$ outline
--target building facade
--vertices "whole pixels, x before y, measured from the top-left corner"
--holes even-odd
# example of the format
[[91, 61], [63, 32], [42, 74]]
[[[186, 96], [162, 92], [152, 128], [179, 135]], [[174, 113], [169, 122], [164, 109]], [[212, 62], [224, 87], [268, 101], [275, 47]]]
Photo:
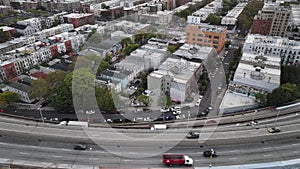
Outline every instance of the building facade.
[[191, 44], [196, 44], [200, 46], [214, 47], [218, 53], [222, 50], [225, 44], [226, 38], [227, 29], [226, 27], [214, 26], [206, 24], [203, 24], [195, 25], [190, 24], [186, 26], [186, 43]]
[[300, 41], [290, 40], [288, 38], [284, 38], [276, 36], [266, 36], [255, 34], [249, 34], [244, 44], [243, 51], [244, 52], [254, 52], [257, 54], [262, 53], [270, 55], [277, 56], [282, 59], [281, 60], [281, 64], [286, 65], [299, 65], [300, 61]]
[[287, 34], [287, 28], [291, 20], [291, 10], [289, 7], [283, 6], [278, 5], [280, 4], [272, 3], [265, 3], [265, 4], [262, 10], [258, 12], [258, 13], [254, 18], [253, 23], [251, 27], [251, 33], [254, 34], [268, 35], [275, 36], [280, 36], [285, 37]]

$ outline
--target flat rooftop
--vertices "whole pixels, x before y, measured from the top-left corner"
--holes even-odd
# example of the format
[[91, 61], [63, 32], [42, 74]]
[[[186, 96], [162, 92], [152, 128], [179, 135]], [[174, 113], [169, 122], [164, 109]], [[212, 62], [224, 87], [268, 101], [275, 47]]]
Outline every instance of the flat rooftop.
[[224, 96], [220, 106], [219, 108], [221, 109], [228, 108], [244, 106], [255, 105], [255, 98], [246, 96], [244, 95], [232, 92], [231, 92], [227, 90]]

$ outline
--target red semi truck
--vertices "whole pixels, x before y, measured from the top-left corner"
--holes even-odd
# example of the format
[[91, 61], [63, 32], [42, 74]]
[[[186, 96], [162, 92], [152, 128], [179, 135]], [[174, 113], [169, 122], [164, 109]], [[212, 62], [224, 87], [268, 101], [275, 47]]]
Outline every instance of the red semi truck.
[[175, 165], [185, 165], [192, 166], [193, 164], [193, 159], [186, 155], [182, 154], [163, 154], [162, 156], [162, 160], [163, 164], [170, 166]]

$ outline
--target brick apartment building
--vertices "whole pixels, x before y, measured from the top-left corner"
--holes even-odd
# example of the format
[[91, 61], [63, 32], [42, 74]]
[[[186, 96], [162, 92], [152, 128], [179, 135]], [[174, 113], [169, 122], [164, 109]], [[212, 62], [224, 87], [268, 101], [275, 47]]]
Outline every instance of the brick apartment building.
[[196, 25], [190, 24], [186, 26], [186, 43], [191, 44], [196, 44], [202, 46], [214, 47], [218, 53], [223, 49], [226, 39], [227, 28], [225, 27], [216, 26], [205, 24], [200, 24]]
[[94, 24], [95, 20], [94, 19], [94, 15], [92, 14], [82, 14], [72, 13], [70, 14], [64, 15], [63, 18], [65, 23], [70, 23], [74, 25], [74, 29], [75, 28], [88, 24]]

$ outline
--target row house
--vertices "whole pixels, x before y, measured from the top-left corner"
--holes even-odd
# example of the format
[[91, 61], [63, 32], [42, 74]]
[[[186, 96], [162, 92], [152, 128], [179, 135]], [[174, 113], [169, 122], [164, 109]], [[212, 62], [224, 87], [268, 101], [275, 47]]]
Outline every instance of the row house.
[[1, 30], [5, 33], [10, 37], [11, 37], [16, 33], [16, 29], [12, 27], [5, 26], [1, 26], [3, 27], [0, 27], [0, 31]]
[[55, 27], [43, 30], [35, 33], [34, 35], [36, 38], [36, 40], [40, 40], [38, 41], [44, 40], [55, 35], [59, 34], [73, 30], [74, 30], [74, 28], [72, 24], [62, 24], [60, 25], [59, 25]]
[[63, 17], [65, 23], [69, 23], [74, 25], [74, 29], [75, 28], [88, 24], [94, 24], [95, 22], [94, 15], [92, 14], [82, 14], [73, 13], [65, 15]]
[[16, 31], [26, 36], [28, 36], [34, 34], [36, 32], [38, 32], [42, 30], [42, 23], [43, 23], [41, 19], [39, 18], [30, 18], [32, 19], [28, 19], [20, 21], [17, 22], [17, 23], [10, 25], [16, 29]]
[[281, 59], [281, 64], [286, 65], [299, 65], [300, 61], [300, 42], [286, 38], [275, 36], [266, 36], [255, 34], [249, 34], [244, 44], [243, 51], [244, 52], [254, 52], [258, 54], [261, 53], [267, 54], [280, 57]]
[[61, 11], [72, 12], [79, 11], [81, 7], [81, 4], [79, 0], [74, 1], [62, 0], [43, 0], [42, 2], [41, 0], [41, 5], [47, 9], [47, 11], [56, 12]]
[[21, 74], [25, 71], [30, 69], [36, 65], [39, 65], [43, 63], [48, 62], [56, 57], [60, 54], [73, 51], [74, 50], [78, 50], [79, 47], [85, 43], [85, 39], [84, 35], [66, 34], [62, 35], [55, 35], [61, 39], [54, 44], [38, 42], [31, 45], [28, 45], [6, 53], [5, 58], [11, 58], [4, 60], [2, 58], [3, 63], [0, 64], [0, 80], [7, 80], [15, 77]]
[[30, 92], [29, 94], [31, 87], [32, 89], [31, 82], [32, 81], [30, 77], [22, 77], [17, 81], [12, 83], [7, 86], [7, 90], [10, 91], [14, 92], [18, 94], [20, 100], [26, 103], [31, 103], [36, 99], [31, 97], [30, 96]]
[[0, 14], [2, 15], [4, 15], [9, 14], [7, 13], [13, 10], [13, 8], [9, 6], [6, 6], [0, 5]]

